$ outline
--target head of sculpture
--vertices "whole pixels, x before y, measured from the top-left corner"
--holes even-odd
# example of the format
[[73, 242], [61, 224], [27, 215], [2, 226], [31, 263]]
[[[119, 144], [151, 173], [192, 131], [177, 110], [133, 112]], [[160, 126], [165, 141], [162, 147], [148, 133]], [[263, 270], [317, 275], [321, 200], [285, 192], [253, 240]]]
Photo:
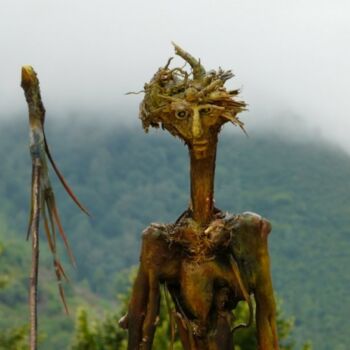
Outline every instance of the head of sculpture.
[[145, 84], [144, 90], [145, 96], [140, 106], [140, 116], [144, 128], [147, 132], [149, 127], [161, 127], [184, 141], [197, 159], [205, 158], [216, 144], [218, 135], [223, 124], [230, 122], [243, 128], [243, 123], [237, 118], [237, 114], [245, 109], [246, 104], [235, 99], [240, 90], [228, 91], [224, 86], [225, 82], [234, 76], [231, 72], [222, 70], [206, 72], [201, 63], [174, 43], [176, 54], [184, 59], [191, 67], [190, 72], [178, 67], [171, 69], [169, 60], [165, 67], [160, 68], [149, 83]]

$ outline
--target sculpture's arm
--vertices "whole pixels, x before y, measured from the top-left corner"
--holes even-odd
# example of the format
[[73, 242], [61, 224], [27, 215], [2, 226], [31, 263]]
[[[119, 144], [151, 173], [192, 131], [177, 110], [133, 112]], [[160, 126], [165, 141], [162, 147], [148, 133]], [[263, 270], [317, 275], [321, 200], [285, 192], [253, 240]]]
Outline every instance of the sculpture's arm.
[[142, 343], [141, 350], [151, 350], [152, 348], [153, 340], [156, 328], [159, 313], [160, 301], [160, 287], [158, 275], [156, 271], [151, 271], [148, 275], [148, 280], [149, 292], [148, 297], [147, 312], [144, 320], [142, 334]]
[[270, 272], [269, 256], [267, 254], [260, 257], [260, 267], [258, 272], [254, 294], [256, 303], [256, 315], [257, 337], [259, 346], [259, 350], [279, 349], [276, 322], [276, 310], [273, 290]]
[[256, 266], [256, 277], [254, 294], [256, 302], [256, 315], [257, 335], [259, 347], [262, 350], [279, 349], [276, 322], [276, 309], [270, 269], [270, 260], [268, 250], [268, 235], [271, 230], [271, 226], [269, 222], [264, 219], [261, 219], [261, 224], [260, 233], [256, 239], [260, 243], [256, 250], [257, 263]]
[[276, 309], [270, 269], [270, 260], [268, 250], [268, 235], [271, 230], [271, 226], [269, 222], [258, 215], [251, 213], [245, 213], [240, 215], [235, 225], [233, 241], [233, 249], [234, 255], [237, 259], [241, 271], [248, 287], [250, 293], [254, 293], [256, 304], [256, 320], [258, 347], [259, 350], [279, 350], [276, 322]]
[[129, 304], [128, 310], [128, 314], [120, 322], [128, 323], [121, 325], [128, 328], [128, 350], [139, 350], [139, 347], [142, 340], [142, 331], [143, 325], [147, 310], [148, 297], [149, 293], [149, 281], [148, 274], [145, 270], [141, 263], [139, 268], [138, 273], [133, 286], [131, 298]]
[[120, 326], [129, 330], [128, 339], [128, 350], [151, 350], [159, 311], [160, 299], [160, 273], [168, 266], [167, 261], [169, 255], [167, 251], [168, 245], [164, 237], [164, 233], [160, 227], [152, 225], [143, 232], [140, 262], [138, 273], [133, 286], [131, 298], [129, 303], [128, 312], [119, 322]]

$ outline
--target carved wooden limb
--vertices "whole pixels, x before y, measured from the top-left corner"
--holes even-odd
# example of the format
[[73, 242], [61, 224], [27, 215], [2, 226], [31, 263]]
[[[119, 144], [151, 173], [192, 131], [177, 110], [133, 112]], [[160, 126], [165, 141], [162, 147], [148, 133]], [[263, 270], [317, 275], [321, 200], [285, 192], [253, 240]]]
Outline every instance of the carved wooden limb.
[[151, 349], [159, 311], [160, 293], [160, 279], [177, 279], [179, 260], [175, 257], [178, 253], [176, 249], [169, 250], [168, 234], [166, 225], [150, 225], [143, 233], [139, 270], [133, 287], [127, 315], [120, 320], [120, 325], [124, 328], [128, 328], [129, 334], [128, 350], [145, 350]]
[[141, 350], [151, 350], [152, 346], [154, 335], [157, 323], [157, 319], [159, 314], [160, 300], [160, 281], [156, 272], [152, 271], [148, 276], [149, 280], [149, 294], [147, 306], [147, 312], [144, 320], [142, 332], [142, 341]]
[[256, 214], [250, 213], [244, 213], [238, 217], [237, 223], [234, 226], [234, 238], [232, 242], [233, 254], [237, 260], [246, 284], [250, 290], [254, 295], [256, 303], [256, 317], [257, 337], [259, 350], [279, 350], [276, 322], [276, 308], [270, 270], [270, 260], [268, 250], [268, 235], [271, 230], [271, 226], [269, 222]]
[[[149, 280], [147, 272], [140, 266], [133, 288], [128, 310], [127, 319], [127, 324], [124, 324], [124, 328], [127, 327], [128, 329], [128, 350], [138, 350], [142, 339], [142, 334], [143, 324], [147, 310], [147, 306], [149, 293]], [[123, 321], [125, 322], [125, 318]]]
[[[260, 257], [260, 269], [257, 278], [255, 290], [256, 310], [257, 338], [261, 350], [279, 349], [276, 322], [276, 310], [270, 270], [270, 261], [267, 248]], [[264, 247], [267, 247], [267, 236], [269, 232], [266, 223], [264, 223], [261, 231], [262, 237], [265, 241]]]
[[193, 339], [186, 326], [185, 320], [181, 314], [182, 313], [177, 312], [176, 315], [176, 322], [180, 340], [184, 349], [185, 350], [192, 350], [194, 346]]

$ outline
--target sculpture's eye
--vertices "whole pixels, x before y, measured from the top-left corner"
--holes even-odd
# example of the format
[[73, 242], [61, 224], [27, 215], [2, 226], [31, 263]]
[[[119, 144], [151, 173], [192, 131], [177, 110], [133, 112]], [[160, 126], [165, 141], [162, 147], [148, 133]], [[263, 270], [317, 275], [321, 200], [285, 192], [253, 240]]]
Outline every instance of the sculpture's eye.
[[200, 114], [203, 115], [207, 115], [211, 113], [212, 112], [212, 108], [210, 107], [204, 107], [206, 108], [202, 108], [200, 111]]
[[178, 112], [177, 110], [175, 114], [176, 118], [180, 119], [184, 119], [188, 117], [188, 113], [189, 114], [187, 110], [179, 110]]

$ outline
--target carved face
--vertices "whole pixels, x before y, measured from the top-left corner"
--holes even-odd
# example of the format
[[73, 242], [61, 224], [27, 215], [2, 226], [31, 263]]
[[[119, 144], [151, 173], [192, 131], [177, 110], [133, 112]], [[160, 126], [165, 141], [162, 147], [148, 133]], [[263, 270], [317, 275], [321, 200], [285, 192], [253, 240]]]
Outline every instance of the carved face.
[[[239, 90], [227, 91], [224, 86], [225, 81], [233, 76], [231, 72], [222, 70], [206, 73], [203, 67], [191, 56], [175, 45], [177, 54], [184, 58], [192, 66], [192, 71], [189, 73], [180, 68], [169, 69], [167, 64], [164, 68], [160, 68], [149, 84], [145, 84], [145, 96], [140, 107], [140, 117], [147, 132], [149, 126], [157, 127], [161, 126], [173, 135], [182, 139], [187, 145], [196, 158], [205, 158], [211, 148], [215, 147], [217, 136], [223, 124], [229, 121], [243, 128], [243, 123], [235, 116], [245, 108], [245, 103], [233, 100]], [[188, 79], [192, 73], [193, 79]]]
[[220, 129], [222, 124], [227, 121], [220, 116], [224, 108], [206, 103], [193, 103], [183, 100], [184, 101], [171, 102], [168, 111], [168, 112], [161, 114], [162, 125], [169, 131], [182, 139], [186, 143], [197, 158], [202, 158], [206, 156], [207, 152]]
[[[172, 98], [172, 101], [164, 99], [157, 111], [152, 112], [152, 120], [149, 125], [157, 127], [160, 125], [167, 130], [173, 135], [182, 139], [197, 158], [203, 158], [207, 156], [208, 148], [213, 147], [219, 133], [223, 124], [230, 121], [241, 126], [243, 126], [236, 117], [236, 109], [231, 106], [226, 106], [222, 104], [208, 103], [212, 101], [189, 100], [184, 95], [184, 98]], [[141, 115], [147, 111], [146, 100], [141, 106]]]

